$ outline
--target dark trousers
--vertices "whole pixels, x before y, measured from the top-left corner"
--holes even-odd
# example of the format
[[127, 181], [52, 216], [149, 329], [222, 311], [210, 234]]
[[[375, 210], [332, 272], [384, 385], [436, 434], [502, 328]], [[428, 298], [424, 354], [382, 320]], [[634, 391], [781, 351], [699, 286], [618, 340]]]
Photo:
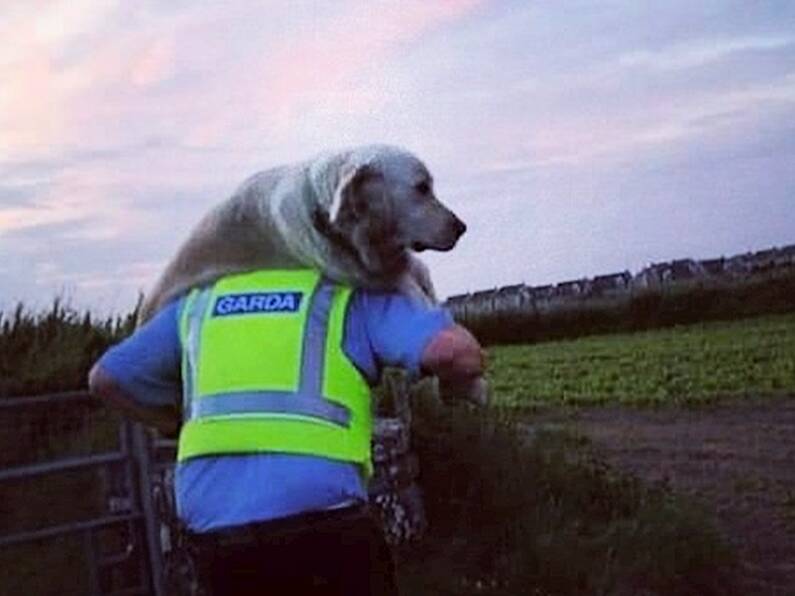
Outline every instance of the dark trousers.
[[308, 514], [286, 519], [195, 536], [199, 573], [206, 592], [214, 596], [283, 595], [397, 596], [394, 562], [380, 527], [364, 506], [334, 511]]

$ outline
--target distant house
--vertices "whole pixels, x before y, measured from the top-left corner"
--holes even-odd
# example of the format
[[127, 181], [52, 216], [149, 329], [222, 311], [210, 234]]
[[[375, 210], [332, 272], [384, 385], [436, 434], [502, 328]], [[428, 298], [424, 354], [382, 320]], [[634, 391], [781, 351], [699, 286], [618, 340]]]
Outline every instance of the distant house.
[[702, 266], [696, 261], [692, 259], [679, 259], [671, 262], [670, 267], [667, 272], [667, 277], [664, 275], [664, 281], [673, 282], [690, 281], [704, 276], [705, 272]]
[[555, 286], [548, 284], [547, 285], [537, 286], [530, 288], [530, 294], [534, 300], [547, 300], [554, 296], [555, 290]]
[[661, 263], [655, 264], [653, 263], [643, 269], [633, 277], [632, 282], [633, 287], [640, 290], [657, 290], [662, 286], [664, 273], [669, 267], [669, 263]]
[[751, 272], [760, 271], [766, 271], [772, 269], [776, 266], [776, 259], [778, 255], [778, 249], [774, 248], [755, 252], [750, 257]]
[[736, 276], [744, 276], [750, 274], [752, 269], [751, 262], [751, 253], [746, 253], [744, 254], [734, 255], [726, 260], [725, 267], [725, 271], [730, 274]]
[[629, 288], [633, 278], [629, 271], [623, 271], [623, 272], [597, 276], [593, 278], [590, 284], [590, 289], [593, 294], [597, 296], [605, 296], [626, 293]]
[[531, 301], [533, 308], [537, 311], [545, 311], [549, 309], [551, 302], [554, 298], [555, 292], [555, 286], [548, 284], [547, 285], [537, 286], [528, 288]]
[[466, 311], [469, 299], [470, 299], [470, 294], [461, 294], [448, 297], [444, 304], [444, 306], [449, 309], [454, 318], [459, 319], [466, 318]]
[[778, 267], [795, 266], [795, 245], [789, 245], [781, 248], [777, 251], [775, 262], [776, 266]]
[[[753, 275], [784, 267], [795, 268], [795, 244], [732, 256], [700, 260], [684, 259], [650, 264], [634, 276], [628, 271], [596, 276], [591, 279], [585, 278], [532, 287], [525, 284], [516, 284], [449, 297], [445, 303], [457, 319], [469, 322], [490, 323], [491, 317], [510, 316], [521, 313], [526, 315], [573, 311], [585, 308], [610, 308], [621, 305], [631, 298], [633, 291], [661, 291], [672, 285], [672, 291], [686, 290], [691, 286], [709, 283], [720, 285], [735, 283]], [[786, 270], [782, 275], [790, 275]]]
[[494, 301], [494, 308], [500, 312], [517, 312], [521, 310], [529, 300], [529, 294], [528, 290], [524, 284], [508, 285], [501, 287], [495, 292]]
[[706, 272], [702, 265], [692, 259], [680, 259], [675, 261], [652, 264], [644, 269], [632, 279], [633, 286], [638, 289], [657, 290], [667, 285], [694, 281], [705, 276]]
[[457, 306], [465, 302], [470, 295], [471, 294], [464, 294], [454, 295], [449, 297], [445, 300], [444, 305], [449, 308], [454, 307], [452, 306]]
[[723, 257], [711, 259], [703, 260], [699, 262], [703, 270], [710, 276], [719, 276], [725, 274], [726, 264], [726, 259]]
[[475, 292], [471, 294], [468, 303], [468, 316], [479, 317], [493, 314], [495, 311], [495, 297], [496, 293], [494, 289], [489, 289]]
[[586, 278], [568, 281], [559, 283], [555, 286], [554, 295], [559, 298], [571, 298], [585, 295], [589, 291], [590, 285], [590, 281]]

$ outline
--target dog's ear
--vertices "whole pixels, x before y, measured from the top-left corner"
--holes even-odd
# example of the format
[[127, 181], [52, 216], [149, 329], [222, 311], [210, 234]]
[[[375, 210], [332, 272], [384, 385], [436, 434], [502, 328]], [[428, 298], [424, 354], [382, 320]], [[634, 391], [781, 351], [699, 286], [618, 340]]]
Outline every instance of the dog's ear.
[[344, 168], [334, 194], [329, 213], [329, 219], [332, 225], [338, 226], [347, 222], [356, 221], [366, 214], [368, 210], [368, 202], [366, 197], [359, 191], [365, 182], [377, 175], [374, 169], [367, 165]]

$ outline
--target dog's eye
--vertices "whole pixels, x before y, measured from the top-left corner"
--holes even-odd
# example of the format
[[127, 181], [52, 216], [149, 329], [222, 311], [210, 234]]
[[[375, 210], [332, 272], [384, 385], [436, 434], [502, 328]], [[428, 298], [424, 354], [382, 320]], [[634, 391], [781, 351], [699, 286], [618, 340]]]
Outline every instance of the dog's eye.
[[415, 185], [415, 190], [419, 193], [423, 195], [426, 195], [430, 193], [430, 186], [428, 182], [424, 181]]

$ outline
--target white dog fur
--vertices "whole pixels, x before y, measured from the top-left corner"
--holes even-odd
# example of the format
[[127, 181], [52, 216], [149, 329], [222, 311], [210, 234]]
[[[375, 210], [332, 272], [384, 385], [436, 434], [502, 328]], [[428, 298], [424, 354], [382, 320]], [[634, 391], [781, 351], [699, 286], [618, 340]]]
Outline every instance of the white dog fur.
[[450, 250], [467, 227], [433, 196], [431, 174], [419, 159], [403, 149], [382, 145], [372, 145], [320, 156], [309, 161], [262, 171], [249, 178], [226, 200], [204, 217], [179, 249], [143, 302], [139, 315], [139, 325], [151, 318], [163, 305], [194, 287], [212, 282], [224, 275], [263, 268], [317, 268], [334, 280], [360, 287], [397, 290], [415, 298], [436, 301], [427, 267], [413, 255], [413, 250]]

